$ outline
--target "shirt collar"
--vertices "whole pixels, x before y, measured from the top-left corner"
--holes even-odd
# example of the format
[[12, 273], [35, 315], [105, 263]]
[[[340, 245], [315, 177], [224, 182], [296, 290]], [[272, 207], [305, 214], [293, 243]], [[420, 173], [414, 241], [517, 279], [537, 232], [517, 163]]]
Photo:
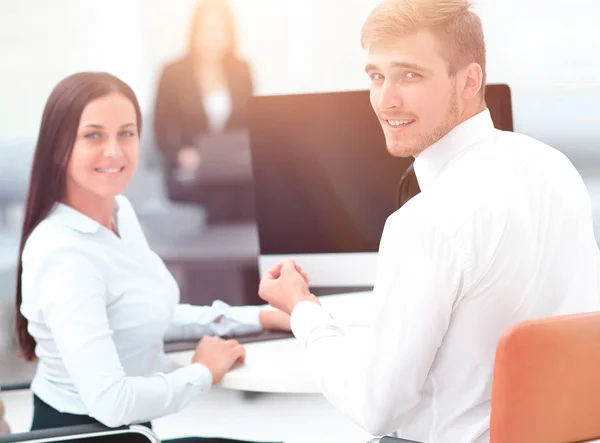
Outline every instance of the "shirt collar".
[[[96, 221], [68, 205], [59, 202], [54, 207], [50, 215], [52, 219], [76, 231], [86, 234], [95, 234], [99, 229], [101, 225]], [[117, 199], [115, 199], [115, 217], [119, 210], [119, 205]]]
[[494, 128], [494, 125], [489, 110], [486, 109], [458, 125], [439, 140], [417, 156], [414, 162], [414, 168], [420, 188], [424, 190], [434, 182], [446, 166], [463, 151], [487, 137]]

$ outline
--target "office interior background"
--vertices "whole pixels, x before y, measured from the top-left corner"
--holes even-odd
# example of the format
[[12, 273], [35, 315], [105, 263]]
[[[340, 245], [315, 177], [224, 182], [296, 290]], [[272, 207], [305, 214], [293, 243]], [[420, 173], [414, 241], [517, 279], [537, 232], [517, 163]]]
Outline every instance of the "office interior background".
[[[234, 304], [259, 302], [247, 294], [257, 277], [240, 268], [259, 248], [250, 222], [210, 225], [201, 205], [171, 203], [166, 195], [160, 158], [155, 145], [152, 127], [154, 105], [159, 78], [164, 65], [184, 54], [196, 0], [105, 0], [101, 2], [86, 0], [1, 0], [0, 11], [0, 213], [0, 383], [24, 379], [33, 371], [14, 360], [10, 326], [12, 320], [17, 249], [30, 166], [44, 103], [55, 84], [70, 73], [89, 70], [110, 72], [127, 82], [137, 94], [145, 117], [141, 142], [141, 162], [136, 175], [126, 193], [139, 213], [144, 229], [181, 284], [183, 301], [206, 304], [219, 297]], [[473, 3], [483, 22], [488, 52], [488, 83], [505, 83], [511, 87], [515, 131], [531, 135], [566, 153], [581, 173], [592, 197], [596, 235], [600, 239], [600, 26], [600, 3], [596, 0], [478, 0]], [[359, 43], [360, 27], [377, 0], [230, 0], [236, 21], [240, 55], [250, 64], [256, 95], [309, 93], [368, 89], [369, 81], [364, 72], [364, 53]], [[287, 417], [289, 426], [300, 426], [293, 420], [307, 411], [318, 411], [323, 419], [307, 430], [313, 440], [346, 433], [345, 441], [365, 441], [357, 429], [329, 409], [324, 400], [312, 397], [292, 398], [277, 397], [260, 400], [260, 411], [281, 403], [297, 412]], [[213, 401], [227, 408], [252, 408], [246, 400], [215, 393]], [[15, 430], [25, 430], [29, 423], [13, 413]], [[223, 420], [207, 420], [208, 429], [218, 429]], [[217, 282], [202, 283], [208, 273], [220, 276]], [[177, 249], [178, 244], [196, 245], [201, 250]], [[242, 427], [252, 427], [251, 419]]]

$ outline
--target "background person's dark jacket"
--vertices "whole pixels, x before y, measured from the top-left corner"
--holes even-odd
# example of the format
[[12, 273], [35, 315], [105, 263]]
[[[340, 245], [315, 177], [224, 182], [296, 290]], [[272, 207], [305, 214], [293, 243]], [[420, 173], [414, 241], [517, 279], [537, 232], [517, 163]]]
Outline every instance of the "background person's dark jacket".
[[[178, 151], [185, 146], [194, 146], [198, 137], [208, 132], [208, 120], [203, 103], [203, 99], [194, 73], [193, 62], [189, 57], [185, 57], [165, 66], [160, 79], [155, 105], [154, 122], [154, 129], [157, 147], [162, 153], [168, 168], [172, 167]], [[249, 67], [247, 63], [237, 58], [230, 58], [225, 63], [225, 72], [227, 84], [231, 97], [231, 113], [225, 126], [226, 131], [246, 128], [246, 103], [253, 93], [253, 84]]]

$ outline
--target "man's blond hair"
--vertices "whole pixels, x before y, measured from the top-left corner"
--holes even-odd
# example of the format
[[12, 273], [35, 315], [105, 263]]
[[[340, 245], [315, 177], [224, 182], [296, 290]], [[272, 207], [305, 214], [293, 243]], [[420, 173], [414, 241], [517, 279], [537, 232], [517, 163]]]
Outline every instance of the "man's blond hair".
[[471, 3], [467, 0], [386, 0], [378, 6], [371, 12], [362, 28], [361, 37], [361, 45], [366, 49], [380, 43], [388, 43], [403, 36], [425, 29], [432, 31], [437, 37], [440, 43], [441, 55], [448, 61], [449, 75], [453, 76], [461, 69], [472, 63], [478, 63], [483, 71], [481, 95], [483, 98], [485, 91], [486, 69], [486, 50], [481, 20], [471, 9]]

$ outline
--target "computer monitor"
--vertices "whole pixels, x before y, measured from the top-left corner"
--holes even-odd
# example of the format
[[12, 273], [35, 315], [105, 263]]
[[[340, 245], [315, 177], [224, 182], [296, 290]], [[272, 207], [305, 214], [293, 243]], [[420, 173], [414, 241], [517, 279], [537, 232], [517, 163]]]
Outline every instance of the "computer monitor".
[[[393, 157], [388, 153], [381, 127], [370, 105], [368, 91], [341, 92], [253, 97], [248, 104], [249, 129], [256, 214], [260, 246], [259, 267], [261, 274], [285, 258], [295, 258], [311, 278], [311, 285], [324, 288], [373, 287], [375, 280], [378, 248], [385, 221], [398, 207], [398, 187], [400, 179], [413, 160]], [[502, 85], [493, 85], [486, 94], [487, 99], [509, 101], [508, 105], [492, 103], [495, 123], [501, 114], [504, 120], [495, 127], [511, 130], [510, 90]]]
[[249, 104], [249, 129], [255, 196], [255, 206], [260, 246], [259, 269], [261, 273], [284, 258], [294, 257], [308, 273], [314, 286], [327, 287], [368, 287], [374, 284], [376, 258], [381, 235], [386, 218], [396, 210], [398, 181], [413, 159], [394, 158], [387, 152], [381, 127], [370, 105], [368, 91], [254, 97]]

